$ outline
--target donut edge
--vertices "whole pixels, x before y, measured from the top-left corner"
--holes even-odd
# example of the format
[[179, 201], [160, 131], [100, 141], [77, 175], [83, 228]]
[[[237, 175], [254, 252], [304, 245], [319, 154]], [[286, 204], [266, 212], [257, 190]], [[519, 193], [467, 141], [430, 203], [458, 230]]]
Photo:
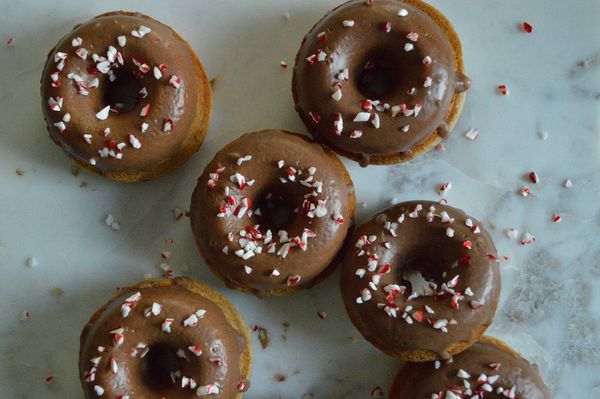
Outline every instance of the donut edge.
[[[350, 225], [348, 229], [343, 243], [338, 250], [331, 263], [327, 266], [317, 275], [307, 283], [301, 284], [295, 286], [283, 288], [260, 290], [239, 284], [231, 280], [223, 273], [218, 265], [213, 265], [204, 254], [200, 246], [192, 224], [192, 231], [198, 251], [212, 272], [222, 280], [228, 288], [261, 297], [277, 297], [286, 296], [299, 291], [311, 288], [330, 277], [341, 263], [343, 255], [343, 251], [352, 232], [355, 224], [356, 198], [354, 185], [350, 175], [346, 167], [336, 154], [329, 148], [303, 134], [293, 132], [283, 129], [265, 129], [261, 130], [244, 133], [233, 140], [217, 151], [219, 152], [224, 151], [229, 146], [243, 136], [268, 130], [275, 130], [294, 135], [312, 144], [319, 144], [324, 151], [342, 171], [344, 178], [344, 183], [351, 189], [348, 198], [348, 209], [351, 216]], [[206, 164], [208, 165], [213, 161], [214, 157]]]
[[[53, 142], [58, 146], [81, 168], [95, 175], [107, 178], [114, 181], [125, 183], [132, 183], [156, 179], [170, 173], [184, 164], [198, 151], [202, 144], [208, 131], [210, 124], [212, 105], [212, 89], [202, 63], [189, 43], [184, 39], [170, 26], [144, 14], [127, 11], [111, 11], [96, 16], [85, 22], [91, 21], [98, 18], [118, 15], [133, 16], [151, 20], [164, 26], [187, 48], [190, 53], [196, 74], [198, 94], [196, 104], [196, 116], [193, 121], [176, 157], [161, 163], [150, 169], [135, 171], [104, 172], [68, 152], [59, 141], [53, 138], [49, 127], [46, 122], [46, 128]], [[49, 52], [45, 64], [49, 61], [56, 47], [55, 45]], [[73, 31], [72, 30], [57, 40], [58, 44]], [[77, 24], [73, 29], [77, 28], [81, 24]], [[44, 87], [42, 82], [40, 88]]]
[[[156, 288], [167, 289], [174, 286], [178, 286], [187, 290], [196, 295], [202, 296], [217, 305], [223, 313], [227, 321], [245, 340], [245, 344], [240, 356], [239, 365], [241, 378], [251, 385], [250, 381], [252, 365], [252, 339], [246, 323], [242, 317], [229, 300], [223, 295], [202, 282], [186, 277], [177, 277], [173, 279], [162, 278], [146, 280], [130, 286], [120, 288], [118, 293], [113, 296], [105, 303], [93, 313], [89, 320], [84, 326], [80, 335], [79, 365], [79, 373], [82, 386], [85, 392], [85, 385], [81, 374], [82, 352], [89, 330], [103, 314], [106, 310], [108, 305], [125, 293], [147, 288]], [[246, 392], [240, 392], [232, 399], [242, 399]]]
[[[451, 23], [442, 12], [433, 6], [421, 0], [402, 0], [401, 2], [414, 6], [426, 14], [437, 24], [448, 40], [453, 52], [456, 72], [465, 74], [463, 59], [462, 46], [458, 34]], [[404, 163], [419, 157], [433, 148], [443, 141], [442, 137], [434, 130], [420, 142], [407, 151], [394, 153], [369, 155], [369, 165], [388, 165]], [[454, 94], [443, 119], [450, 132], [453, 130], [462, 112], [466, 98], [466, 91]], [[322, 145], [329, 147], [338, 154], [359, 163], [362, 161], [362, 155], [346, 151], [324, 142]], [[304, 37], [295, 58], [295, 64], [298, 63], [300, 51], [305, 42], [308, 35], [322, 19], [327, 17], [328, 13], [316, 22]], [[292, 77], [292, 91], [295, 108], [298, 104], [295, 80], [295, 75]], [[301, 111], [296, 109], [304, 125], [312, 135], [310, 123], [304, 118]], [[333, 8], [334, 10], [342, 6], [345, 2]]]

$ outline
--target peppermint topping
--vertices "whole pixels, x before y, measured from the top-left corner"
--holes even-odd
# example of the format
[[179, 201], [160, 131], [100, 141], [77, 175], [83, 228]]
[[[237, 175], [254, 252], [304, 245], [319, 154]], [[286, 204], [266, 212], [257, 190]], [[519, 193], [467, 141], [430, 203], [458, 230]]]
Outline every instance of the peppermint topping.
[[103, 120], [102, 121], [107, 119], [110, 111], [110, 106], [106, 106], [96, 114], [96, 118], [99, 120]]
[[131, 31], [131, 34], [133, 37], [140, 38], [144, 37], [147, 34], [151, 32], [151, 29], [143, 25], [142, 25], [137, 29], [139, 30], [135, 30]]
[[[438, 223], [444, 227], [444, 235], [450, 239], [455, 240], [456, 230], [462, 227], [454, 225], [455, 221], [446, 211], [438, 212], [433, 205], [426, 209], [418, 203], [412, 210], [406, 210], [395, 220], [390, 220], [384, 212], [374, 219], [381, 227], [382, 231], [376, 235], [359, 237], [355, 244], [357, 264], [355, 275], [357, 280], [361, 281], [361, 287], [355, 300], [357, 306], [362, 306], [367, 302], [375, 300], [377, 309], [384, 312], [388, 317], [401, 320], [408, 325], [422, 324], [442, 333], [448, 333], [449, 329], [458, 324], [458, 320], [451, 318], [436, 318], [434, 309], [424, 303], [423, 299], [432, 298], [441, 306], [446, 306], [454, 312], [462, 307], [476, 312], [485, 305], [472, 288], [461, 284], [461, 268], [468, 267], [472, 261], [468, 251], [478, 250], [470, 239], [458, 241], [463, 248], [451, 269], [455, 272], [449, 277], [445, 273], [436, 281], [431, 279], [425, 280], [420, 273], [402, 278], [411, 282], [410, 286], [398, 284], [381, 285], [382, 277], [393, 272], [391, 264], [381, 260], [390, 258], [388, 252], [393, 248], [389, 241], [399, 237], [398, 228], [405, 223], [415, 223], [410, 220], [423, 219], [428, 223]], [[465, 226], [470, 234], [479, 234], [480, 228], [472, 219], [466, 218], [460, 237], [464, 237]], [[498, 261], [494, 254], [485, 254], [490, 261]], [[451, 186], [447, 183], [441, 187], [446, 190]], [[382, 241], [377, 240], [380, 236]]]

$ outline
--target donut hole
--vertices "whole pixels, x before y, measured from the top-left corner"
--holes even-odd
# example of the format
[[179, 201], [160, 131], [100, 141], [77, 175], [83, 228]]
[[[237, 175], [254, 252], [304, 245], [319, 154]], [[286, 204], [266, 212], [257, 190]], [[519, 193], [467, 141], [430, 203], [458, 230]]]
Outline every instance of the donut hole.
[[403, 82], [403, 77], [410, 76], [414, 74], [418, 65], [415, 61], [416, 57], [412, 54], [407, 53], [401, 49], [387, 47], [376, 49], [368, 53], [357, 65], [357, 69], [353, 76], [356, 76], [355, 84], [359, 92], [368, 99], [375, 100], [389, 100], [402, 90]]
[[409, 256], [403, 256], [398, 268], [398, 277], [401, 285], [405, 286], [412, 292], [422, 293], [425, 287], [430, 283], [440, 284], [449, 280], [459, 273], [452, 270], [458, 266], [458, 261], [461, 251], [459, 248], [445, 248], [439, 247], [435, 246], [410, 251]]
[[136, 105], [139, 99], [139, 93], [142, 88], [142, 86], [133, 71], [128, 68], [120, 68], [114, 71], [114, 76], [117, 78], [112, 81], [107, 75], [104, 88], [103, 99], [104, 104], [122, 113], [131, 111]]
[[150, 346], [147, 354], [140, 360], [140, 370], [143, 382], [153, 390], [162, 391], [169, 389], [173, 386], [171, 375], [181, 369], [180, 359], [177, 355], [175, 350], [166, 344], [159, 343]]
[[357, 78], [356, 85], [361, 94], [370, 99], [374, 100], [384, 98], [394, 91], [400, 82], [401, 71], [398, 70], [398, 57], [391, 52], [380, 49], [368, 54], [359, 64], [359, 69], [355, 75]]
[[254, 221], [261, 226], [263, 230], [270, 229], [274, 234], [280, 230], [285, 230], [289, 227], [296, 216], [297, 209], [297, 201], [294, 201], [292, 195], [287, 191], [280, 188], [264, 190], [258, 197], [257, 205], [255, 209], [259, 210], [259, 214], [254, 214]]

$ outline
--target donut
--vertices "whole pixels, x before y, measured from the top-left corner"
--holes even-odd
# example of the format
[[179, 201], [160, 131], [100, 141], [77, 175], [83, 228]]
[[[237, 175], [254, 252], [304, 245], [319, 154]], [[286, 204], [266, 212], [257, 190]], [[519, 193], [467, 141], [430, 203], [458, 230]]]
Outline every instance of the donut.
[[372, 164], [394, 164], [412, 159], [434, 147], [447, 136], [459, 117], [470, 82], [464, 73], [460, 40], [449, 21], [435, 8], [419, 0], [398, 1], [394, 0], [353, 0], [345, 3], [332, 10], [316, 24], [304, 38], [295, 60], [292, 88], [296, 111], [314, 138], [340, 154], [359, 162], [363, 167]]
[[375, 217], [356, 228], [349, 240], [342, 263], [341, 284], [342, 297], [350, 319], [365, 338], [388, 355], [409, 361], [424, 361], [448, 358], [466, 349], [476, 341], [491, 323], [497, 306], [501, 285], [497, 253], [492, 240], [481, 224], [458, 209], [430, 201], [411, 201], [398, 204], [378, 213]]
[[199, 148], [208, 129], [211, 107], [211, 89], [203, 67], [189, 44], [169, 27], [145, 15], [127, 12], [110, 12], [98, 16], [76, 27], [59, 41], [49, 53], [41, 79], [41, 95], [44, 116], [51, 139], [84, 169], [116, 181], [129, 182], [154, 179], [170, 172], [187, 161]]
[[80, 376], [86, 398], [165, 398], [218, 397], [224, 399], [241, 399], [249, 386], [251, 363], [251, 338], [243, 320], [228, 300], [220, 294], [201, 283], [184, 277], [178, 278], [149, 280], [124, 289], [93, 315], [82, 331], [79, 361]]
[[486, 399], [503, 398], [552, 399], [549, 391], [538, 372], [537, 366], [531, 364], [513, 349], [503, 342], [495, 338], [482, 336], [480, 340], [468, 349], [454, 358], [452, 363], [407, 363], [400, 370], [396, 377], [390, 392], [389, 399], [411, 399], [415, 398], [438, 399], [454, 399], [471, 398]]
[[193, 193], [190, 208], [191, 225], [199, 250], [210, 267], [229, 287], [260, 296], [283, 295], [311, 286], [320, 281], [339, 263], [336, 258], [353, 223], [355, 207], [355, 196], [352, 181], [345, 168], [334, 153], [298, 134], [277, 130], [264, 130], [243, 135], [220, 150], [206, 167]]

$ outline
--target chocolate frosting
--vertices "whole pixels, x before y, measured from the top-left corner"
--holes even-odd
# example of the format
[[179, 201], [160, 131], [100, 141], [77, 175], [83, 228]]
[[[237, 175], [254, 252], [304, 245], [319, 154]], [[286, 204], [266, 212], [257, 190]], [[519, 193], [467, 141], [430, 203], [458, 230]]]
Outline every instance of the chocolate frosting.
[[[388, 354], [403, 357], [415, 351], [422, 351], [444, 358], [454, 353], [453, 345], [457, 343], [473, 343], [492, 321], [497, 306], [501, 283], [495, 247], [490, 237], [480, 223], [456, 208], [429, 201], [413, 201], [401, 203], [379, 213], [369, 221], [357, 227], [349, 241], [342, 267], [341, 285], [343, 298], [347, 311], [354, 324], [365, 337]], [[425, 280], [419, 281], [417, 273]]]
[[385, 155], [408, 152], [442, 126], [441, 138], [448, 134], [444, 132], [454, 94], [467, 90], [471, 81], [461, 72], [460, 45], [458, 41], [450, 43], [447, 33], [455, 34], [449, 22], [438, 12], [420, 1], [375, 0], [371, 6], [363, 0], [354, 0], [343, 4], [330, 12], [314, 26], [304, 39], [296, 58], [292, 84], [296, 109], [310, 132], [318, 140], [356, 160], [368, 155]]
[[[129, 395], [129, 399], [166, 397], [171, 398], [195, 398], [198, 389], [208, 390], [210, 386], [219, 386], [220, 398], [236, 398], [241, 388], [245, 390], [247, 386], [240, 371], [240, 355], [248, 343], [242, 335], [230, 324], [221, 306], [205, 297], [191, 291], [187, 287], [191, 280], [177, 277], [171, 286], [161, 287], [149, 282], [123, 290], [119, 296], [113, 299], [95, 315], [85, 327], [81, 336], [80, 373], [87, 398], [98, 398], [98, 391], [103, 393], [102, 397], [113, 398]], [[180, 373], [174, 376], [172, 384], [158, 389], [148, 381], [153, 377], [144, 375], [145, 362], [151, 357], [158, 346], [167, 347], [173, 353], [180, 351], [177, 356]], [[182, 387], [186, 377], [194, 380], [196, 388]], [[196, 344], [202, 352], [200, 356], [189, 348]], [[165, 321], [172, 319], [169, 333], [165, 331]]]
[[[333, 153], [297, 134], [276, 130], [265, 130], [243, 135], [219, 151], [199, 179], [191, 200], [190, 213], [191, 224], [199, 248], [214, 272], [223, 277], [230, 286], [249, 289], [256, 294], [267, 294], [292, 287], [308, 287], [332, 262], [343, 244], [354, 215], [354, 189], [345, 169]], [[273, 213], [265, 204], [281, 196], [290, 219], [281, 226], [272, 226], [269, 221]]]
[[[188, 44], [167, 26], [141, 14], [116, 12], [101, 15], [76, 27], [51, 50], [41, 80], [42, 103], [44, 114], [52, 139], [78, 160], [103, 173], [119, 171], [141, 171], [174, 161], [178, 156], [197, 118], [209, 118], [202, 107], [210, 107], [210, 96], [199, 92], [210, 90], [198, 60]], [[133, 108], [126, 112], [112, 112], [103, 120], [95, 115], [107, 106], [104, 99], [111, 75], [121, 79], [117, 73], [130, 70], [136, 75], [141, 91]], [[142, 116], [146, 106], [150, 106], [146, 116]]]
[[[523, 399], [550, 399], [551, 395], [537, 371], [537, 367], [533, 365], [499, 341], [483, 336], [483, 341], [475, 344], [464, 352], [454, 357], [453, 362], [449, 364], [443, 362], [437, 370], [433, 362], [415, 363], [408, 363], [400, 370], [390, 394], [390, 399], [453, 399], [475, 397], [489, 399], [504, 399], [508, 398]], [[472, 391], [469, 395], [467, 384]]]

